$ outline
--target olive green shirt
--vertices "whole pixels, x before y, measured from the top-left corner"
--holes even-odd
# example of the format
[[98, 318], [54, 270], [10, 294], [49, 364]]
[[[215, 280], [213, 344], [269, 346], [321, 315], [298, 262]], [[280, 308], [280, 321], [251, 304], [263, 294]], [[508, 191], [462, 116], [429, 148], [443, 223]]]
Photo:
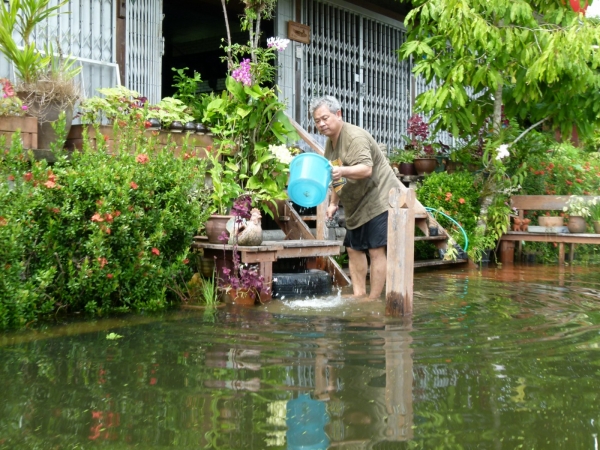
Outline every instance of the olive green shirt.
[[360, 226], [389, 209], [389, 191], [393, 188], [401, 186], [385, 156], [372, 136], [361, 128], [344, 122], [334, 150], [331, 141], [328, 137], [325, 148], [325, 156], [330, 162], [340, 158], [343, 166], [351, 166], [362, 164], [372, 167], [372, 173], [369, 178], [354, 180], [348, 179], [346, 183], [338, 193], [341, 202], [344, 208], [347, 229], [354, 229]]

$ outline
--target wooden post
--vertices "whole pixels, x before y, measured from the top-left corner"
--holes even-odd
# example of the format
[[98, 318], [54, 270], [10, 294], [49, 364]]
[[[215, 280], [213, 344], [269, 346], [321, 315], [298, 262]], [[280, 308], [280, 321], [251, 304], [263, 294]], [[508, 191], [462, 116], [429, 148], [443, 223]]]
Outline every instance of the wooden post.
[[412, 314], [413, 306], [414, 253], [415, 215], [414, 216], [415, 193], [412, 189], [402, 190], [398, 188], [392, 188], [389, 194], [389, 204], [387, 259], [386, 295], [386, 315], [395, 316], [406, 316]]

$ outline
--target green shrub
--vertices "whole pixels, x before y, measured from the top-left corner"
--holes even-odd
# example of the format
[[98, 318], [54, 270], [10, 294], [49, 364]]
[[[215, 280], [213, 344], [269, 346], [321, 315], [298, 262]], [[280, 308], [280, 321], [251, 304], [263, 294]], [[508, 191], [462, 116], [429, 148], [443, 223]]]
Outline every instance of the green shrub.
[[[428, 175], [417, 189], [417, 198], [425, 207], [429, 207], [444, 213], [459, 223], [465, 230], [468, 236], [472, 234], [476, 226], [479, 209], [479, 189], [474, 187], [475, 176], [468, 172], [457, 172], [453, 173], [441, 172]], [[452, 222], [442, 215], [432, 212], [438, 222], [443, 227], [450, 233], [452, 237], [464, 247], [464, 238], [461, 231]]]
[[124, 143], [115, 154], [107, 154], [101, 139], [99, 151], [92, 151], [86, 142], [83, 152], [74, 152], [70, 158], [62, 155], [52, 167], [45, 161], [35, 161], [24, 156], [16, 138], [0, 163], [0, 327], [21, 326], [43, 314], [61, 309], [99, 313], [118, 310], [156, 310], [164, 308], [174, 297], [168, 288], [189, 278], [192, 272], [187, 263], [192, 237], [207, 218], [207, 194], [204, 189], [205, 162], [194, 157], [184, 148], [181, 158], [173, 156], [173, 149], [156, 147], [151, 140], [137, 140], [134, 155]]

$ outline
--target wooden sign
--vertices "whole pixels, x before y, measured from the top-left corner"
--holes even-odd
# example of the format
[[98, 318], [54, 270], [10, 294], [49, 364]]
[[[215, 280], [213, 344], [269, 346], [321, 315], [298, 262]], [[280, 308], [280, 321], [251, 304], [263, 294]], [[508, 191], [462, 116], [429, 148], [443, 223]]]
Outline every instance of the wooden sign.
[[288, 39], [306, 44], [310, 44], [310, 39], [311, 31], [310, 26], [291, 21], [288, 21]]

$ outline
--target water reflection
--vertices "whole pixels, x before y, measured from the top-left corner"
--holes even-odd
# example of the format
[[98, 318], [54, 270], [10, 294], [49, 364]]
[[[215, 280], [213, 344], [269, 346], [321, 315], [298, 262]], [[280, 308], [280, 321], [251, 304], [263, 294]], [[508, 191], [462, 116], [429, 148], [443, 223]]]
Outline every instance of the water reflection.
[[[600, 275], [595, 268], [515, 267], [510, 268], [416, 274], [415, 279], [415, 317], [411, 320], [385, 318], [383, 302], [359, 304], [337, 294], [326, 299], [276, 302], [256, 309], [233, 307], [211, 313], [177, 312], [158, 317], [122, 318], [48, 327], [36, 331], [5, 334], [0, 342], [0, 376], [3, 398], [0, 408], [0, 449], [108, 447], [113, 448], [316, 449], [458, 448], [594, 448], [600, 413], [594, 393], [600, 377], [600, 309], [598, 305]], [[108, 333], [123, 335], [119, 340], [107, 340]]]

